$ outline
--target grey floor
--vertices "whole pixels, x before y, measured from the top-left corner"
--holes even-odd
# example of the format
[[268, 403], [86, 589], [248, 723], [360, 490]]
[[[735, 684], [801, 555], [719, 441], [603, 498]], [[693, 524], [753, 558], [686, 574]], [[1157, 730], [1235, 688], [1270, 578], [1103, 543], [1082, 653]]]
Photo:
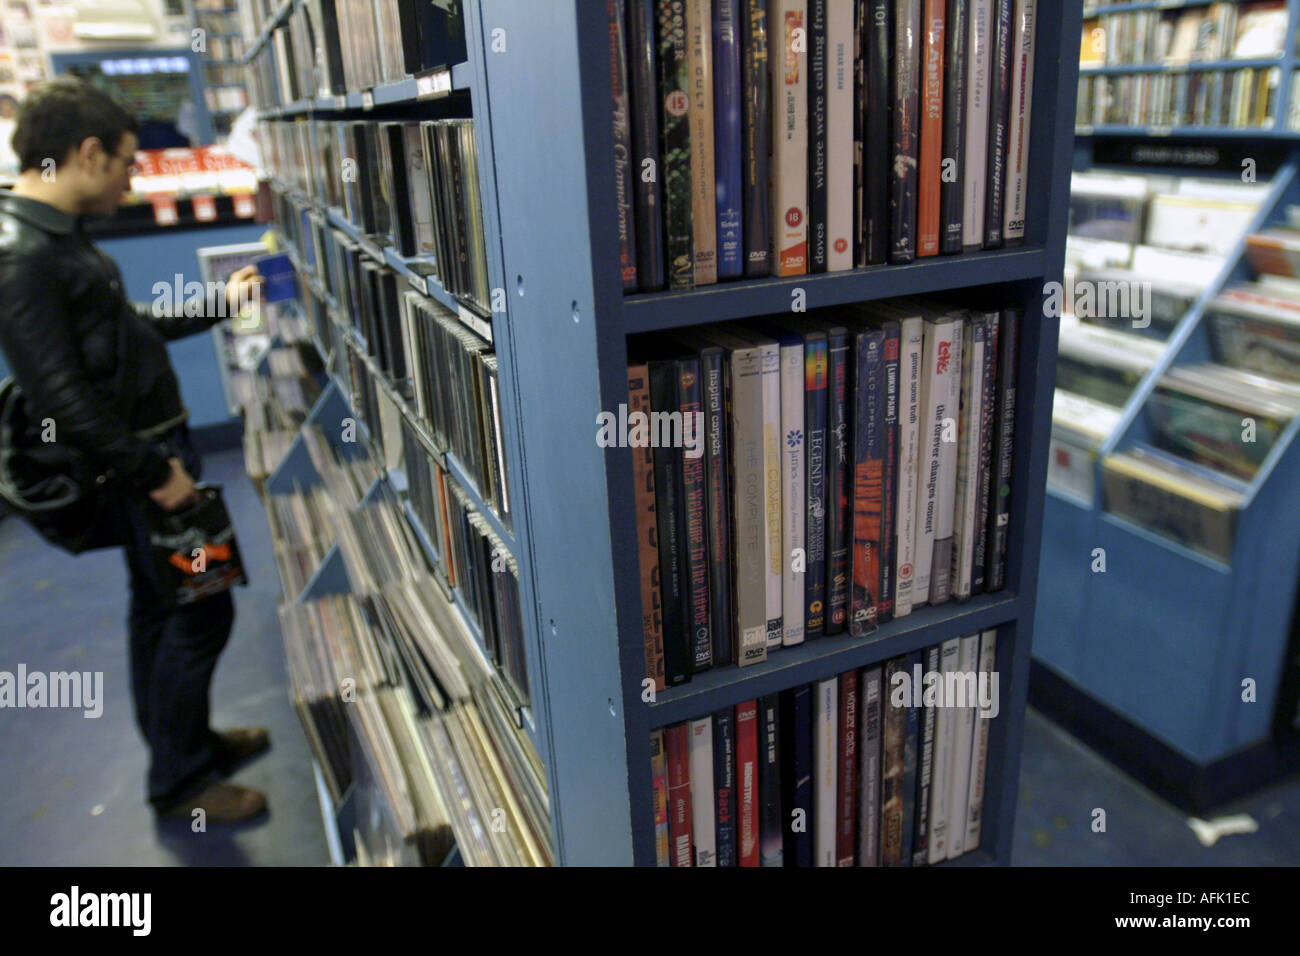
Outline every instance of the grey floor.
[[[232, 831], [216, 827], [194, 834], [186, 822], [158, 826], [142, 800], [146, 753], [134, 725], [127, 679], [125, 569], [117, 551], [74, 559], [48, 546], [12, 517], [0, 521], [0, 670], [81, 670], [104, 671], [104, 713], [94, 720], [73, 711], [0, 709], [0, 864], [97, 865], [323, 865], [329, 862], [305, 738], [286, 696], [286, 676], [275, 610], [280, 594], [262, 505], [243, 471], [239, 452], [206, 455], [206, 478], [223, 484], [252, 581], [237, 593], [236, 630], [217, 670], [213, 693], [215, 726], [263, 725], [270, 728], [274, 750], [235, 778], [267, 792], [272, 812], [263, 822]], [[1300, 865], [1300, 779], [1275, 786], [1221, 811], [1248, 814], [1260, 827], [1254, 834], [1224, 836], [1213, 848], [1201, 846], [1183, 816], [1032, 710], [1027, 717], [1013, 858], [1016, 865], [1230, 865]], [[1106, 811], [1106, 832], [1092, 831], [1095, 807]]]
[[0, 709], [0, 863], [68, 865], [319, 865], [329, 862], [306, 739], [286, 694], [287, 679], [275, 606], [281, 599], [264, 510], [243, 469], [241, 453], [230, 451], [205, 456], [205, 479], [223, 485], [251, 582], [236, 592], [236, 626], [215, 674], [212, 696], [214, 727], [262, 725], [270, 728], [272, 751], [237, 774], [235, 780], [266, 792], [271, 812], [262, 822], [235, 829], [216, 827], [194, 834], [186, 821], [158, 824], [144, 802], [146, 752], [133, 720], [125, 635], [126, 571], [119, 551], [73, 557], [50, 547], [13, 517], [0, 521], [0, 669], [13, 671], [19, 661], [32, 670], [104, 671], [103, 715], [89, 720], [78, 711]]

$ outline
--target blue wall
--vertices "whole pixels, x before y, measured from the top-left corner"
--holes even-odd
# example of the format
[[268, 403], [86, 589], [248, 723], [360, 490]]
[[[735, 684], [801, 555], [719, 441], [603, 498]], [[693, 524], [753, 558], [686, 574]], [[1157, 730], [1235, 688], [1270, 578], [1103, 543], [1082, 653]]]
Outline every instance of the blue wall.
[[[99, 243], [102, 250], [116, 260], [123, 274], [127, 296], [135, 301], [152, 302], [154, 282], [174, 283], [175, 274], [181, 274], [186, 282], [200, 280], [196, 250], [201, 247], [252, 242], [259, 239], [267, 227], [252, 224], [175, 232], [167, 231], [109, 239]], [[228, 422], [230, 417], [223, 393], [212, 336], [205, 333], [172, 343], [168, 346], [173, 366], [179, 378], [183, 400], [190, 412], [191, 428]]]
[[[186, 282], [200, 280], [196, 250], [201, 247], [257, 241], [266, 229], [263, 225], [252, 224], [223, 227], [166, 231], [103, 240], [98, 245], [117, 262], [123, 274], [127, 296], [134, 301], [150, 302], [154, 299], [153, 286], [158, 280], [172, 284], [177, 273], [181, 274]], [[191, 428], [231, 422], [223, 393], [216, 353], [211, 333], [203, 333], [168, 345], [171, 361], [179, 379], [183, 400], [190, 412]], [[6, 365], [0, 357], [0, 379], [10, 374]]]

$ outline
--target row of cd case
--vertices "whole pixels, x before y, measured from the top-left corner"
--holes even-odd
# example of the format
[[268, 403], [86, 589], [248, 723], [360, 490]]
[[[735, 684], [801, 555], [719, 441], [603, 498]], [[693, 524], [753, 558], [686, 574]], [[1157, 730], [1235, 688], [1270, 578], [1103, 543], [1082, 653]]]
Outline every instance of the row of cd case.
[[511, 527], [512, 517], [502, 424], [497, 360], [490, 343], [462, 323], [459, 316], [437, 301], [407, 288], [404, 278], [394, 270], [370, 258], [356, 241], [314, 216], [305, 235], [318, 256], [323, 290], [335, 300], [340, 321], [349, 326], [358, 344], [440, 447], [450, 450], [505, 527]]
[[290, 13], [283, 25], [275, 30], [268, 45], [270, 52], [254, 62], [262, 68], [255, 84], [256, 102], [264, 106], [278, 105], [308, 98], [357, 91], [466, 61], [464, 19], [455, 0], [308, 0]]
[[277, 176], [309, 196], [322, 197], [327, 205], [341, 210], [356, 229], [380, 245], [392, 245], [403, 258], [420, 258], [446, 291], [485, 315], [491, 315], [486, 258], [486, 246], [473, 119], [452, 119], [418, 122], [300, 121], [265, 124], [264, 150]]

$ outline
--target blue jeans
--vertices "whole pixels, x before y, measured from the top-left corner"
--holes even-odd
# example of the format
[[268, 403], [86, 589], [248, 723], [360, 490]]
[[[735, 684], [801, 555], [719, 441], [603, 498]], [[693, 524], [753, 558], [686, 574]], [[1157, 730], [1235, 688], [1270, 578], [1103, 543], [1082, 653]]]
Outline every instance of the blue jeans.
[[[234, 616], [233, 596], [227, 591], [189, 605], [171, 606], [164, 600], [153, 569], [146, 510], [157, 506], [143, 495], [123, 504], [125, 552], [131, 589], [129, 626], [132, 688], [138, 725], [151, 751], [147, 785], [149, 802], [160, 810], [197, 792], [213, 780], [220, 765], [220, 743], [209, 725], [209, 688], [217, 660], [231, 633]], [[180, 458], [191, 476], [198, 480], [203, 463], [189, 441], [188, 429], [183, 426], [156, 441], [166, 456]]]

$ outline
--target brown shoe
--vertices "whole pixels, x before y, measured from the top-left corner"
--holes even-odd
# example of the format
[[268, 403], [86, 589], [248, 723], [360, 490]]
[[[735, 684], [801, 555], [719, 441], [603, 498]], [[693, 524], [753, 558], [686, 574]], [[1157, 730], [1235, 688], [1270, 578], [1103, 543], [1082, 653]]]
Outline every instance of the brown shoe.
[[216, 732], [218, 739], [218, 750], [215, 762], [216, 769], [224, 776], [228, 776], [253, 758], [270, 749], [269, 733], [264, 727], [255, 728], [233, 728], [229, 730]]
[[185, 799], [158, 813], [159, 817], [170, 819], [183, 819], [192, 820], [195, 809], [203, 809], [205, 822], [216, 824], [240, 823], [255, 818], [267, 811], [267, 801], [262, 792], [238, 785], [224, 782], [214, 784], [191, 798]]

